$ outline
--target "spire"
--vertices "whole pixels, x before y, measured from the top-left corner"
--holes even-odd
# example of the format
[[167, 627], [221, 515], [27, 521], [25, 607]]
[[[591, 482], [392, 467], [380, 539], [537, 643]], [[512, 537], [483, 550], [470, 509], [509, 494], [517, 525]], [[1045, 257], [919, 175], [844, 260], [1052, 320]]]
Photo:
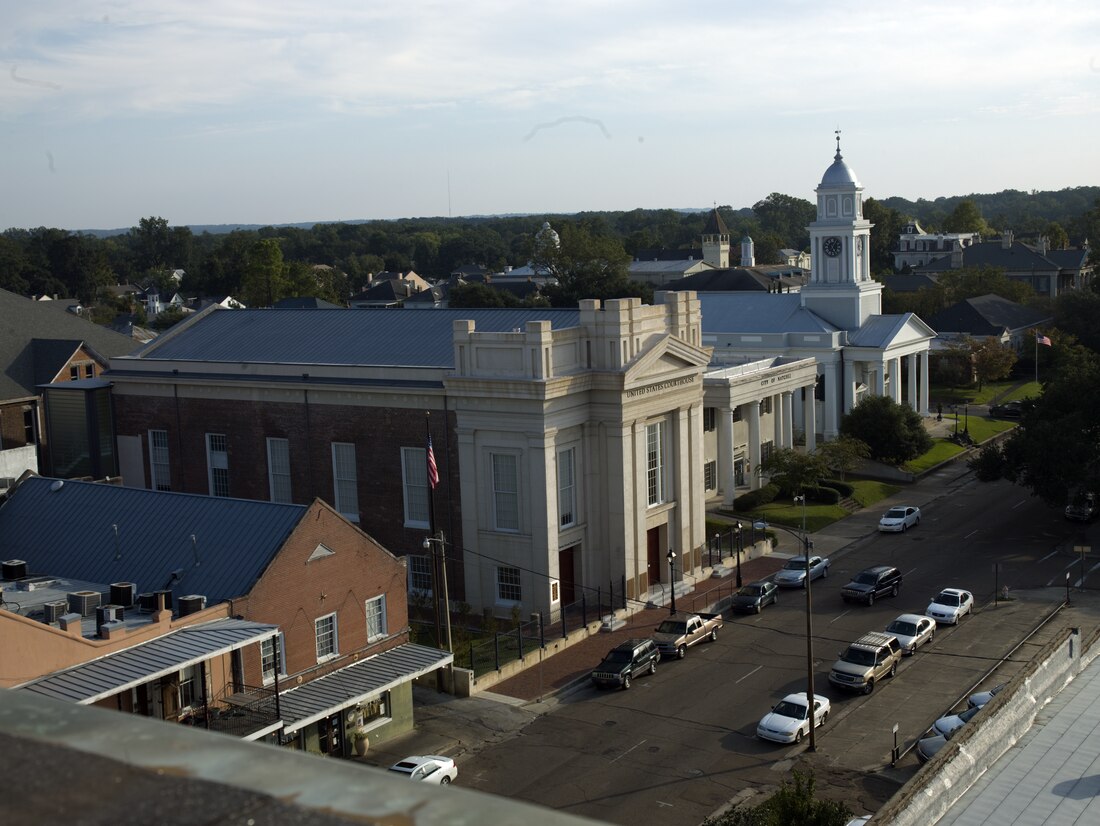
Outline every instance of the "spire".
[[836, 141], [837, 145], [836, 149], [835, 160], [841, 160], [843, 156], [842, 157], [840, 146], [840, 139], [841, 131], [838, 127], [835, 131]]

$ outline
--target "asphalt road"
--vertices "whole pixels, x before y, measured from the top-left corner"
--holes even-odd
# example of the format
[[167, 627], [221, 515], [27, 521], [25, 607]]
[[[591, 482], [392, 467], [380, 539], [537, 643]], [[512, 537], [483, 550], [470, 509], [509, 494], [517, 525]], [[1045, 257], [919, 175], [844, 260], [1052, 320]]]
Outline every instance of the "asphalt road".
[[[978, 680], [1061, 601], [1067, 569], [1075, 584], [1082, 567], [1071, 551], [1080, 530], [1060, 514], [1007, 483], [979, 484], [968, 475], [946, 482], [922, 508], [922, 523], [904, 534], [869, 535], [850, 545], [833, 560], [828, 578], [813, 582], [814, 690], [830, 698], [834, 712], [818, 736], [817, 761], [855, 772], [875, 771], [889, 765], [892, 723], [897, 722], [904, 746]], [[783, 695], [806, 689], [805, 593], [798, 589], [781, 591], [779, 603], [758, 615], [727, 620], [717, 642], [696, 646], [683, 661], [662, 662], [655, 675], [638, 678], [629, 691], [600, 691], [588, 685], [562, 698], [556, 710], [538, 717], [516, 738], [481, 750], [463, 765], [458, 784], [613, 823], [696, 824], [728, 802], [785, 779], [802, 748], [764, 743], [754, 737], [757, 722]], [[931, 597], [947, 585], [972, 590], [979, 610], [956, 628], [940, 628], [934, 642], [904, 662], [896, 678], [884, 682], [868, 697], [852, 695], [829, 686], [827, 674], [839, 649], [866, 631], [883, 629], [898, 613], [923, 611]], [[838, 592], [851, 575], [874, 564], [896, 564], [905, 574], [901, 594], [870, 607], [843, 603]], [[996, 605], [993, 594], [1005, 585], [1029, 596]], [[1029, 657], [1025, 647], [1007, 668], [1019, 667]], [[1085, 572], [1097, 561], [1088, 557]]]

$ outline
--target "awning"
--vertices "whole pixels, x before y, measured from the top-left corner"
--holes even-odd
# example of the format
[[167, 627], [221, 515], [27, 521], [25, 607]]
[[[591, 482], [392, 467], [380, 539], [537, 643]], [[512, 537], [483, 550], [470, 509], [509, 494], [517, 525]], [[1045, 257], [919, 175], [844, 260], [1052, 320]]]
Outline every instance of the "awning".
[[282, 693], [279, 698], [281, 715], [285, 722], [284, 733], [291, 734], [315, 722], [347, 708], [378, 696], [386, 691], [453, 662], [453, 653], [408, 643], [361, 661]]
[[193, 665], [275, 636], [280, 632], [278, 626], [234, 619], [224, 619], [176, 630], [155, 639], [83, 664], [44, 676], [15, 688], [78, 704], [89, 704]]

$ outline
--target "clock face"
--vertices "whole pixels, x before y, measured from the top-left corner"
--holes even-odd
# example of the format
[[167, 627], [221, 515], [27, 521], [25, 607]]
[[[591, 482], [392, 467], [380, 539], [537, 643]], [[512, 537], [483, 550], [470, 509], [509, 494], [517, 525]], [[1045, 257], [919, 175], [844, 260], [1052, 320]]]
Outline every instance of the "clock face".
[[824, 240], [822, 248], [825, 254], [830, 257], [837, 257], [840, 253], [842, 249], [842, 244], [840, 238], [833, 236], [835, 237], [829, 237]]

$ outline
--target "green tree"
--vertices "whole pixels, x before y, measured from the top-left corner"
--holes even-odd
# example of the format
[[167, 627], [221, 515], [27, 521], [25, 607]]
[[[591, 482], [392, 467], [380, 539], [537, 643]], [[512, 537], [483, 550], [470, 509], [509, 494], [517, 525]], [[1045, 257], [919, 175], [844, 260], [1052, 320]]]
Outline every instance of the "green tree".
[[451, 289], [448, 299], [448, 305], [452, 308], [492, 308], [521, 306], [522, 302], [512, 293], [494, 288], [478, 281], [457, 286]]
[[974, 369], [972, 361], [973, 348], [969, 339], [950, 343], [942, 349], [935, 352], [930, 362], [930, 366], [933, 378], [936, 384], [954, 388], [968, 386], [973, 382]]
[[993, 337], [989, 337], [981, 341], [973, 341], [972, 350], [974, 370], [978, 383], [978, 389], [981, 390], [985, 382], [998, 380], [1007, 377], [1010, 373], [1017, 360], [1017, 354], [1013, 349], [1004, 345], [997, 339]]
[[826, 475], [827, 467], [822, 458], [817, 453], [811, 454], [800, 452], [791, 448], [783, 448], [774, 451], [758, 465], [756, 471], [758, 475], [768, 477], [769, 481], [779, 486], [784, 495], [797, 495], [808, 489], [817, 487], [818, 480]]
[[925, 429], [920, 415], [907, 405], [895, 402], [890, 397], [868, 395], [851, 411], [842, 417], [840, 429], [841, 433], [861, 440], [868, 445], [872, 458], [887, 464], [897, 465], [921, 455], [932, 447], [932, 440]]
[[275, 302], [288, 295], [291, 286], [287, 275], [279, 242], [275, 239], [256, 240], [249, 249], [246, 258], [244, 276], [241, 281], [240, 290], [241, 301], [248, 307], [271, 307]]
[[155, 330], [162, 331], [168, 329], [186, 318], [187, 314], [180, 308], [173, 307], [162, 312], [149, 322], [148, 326]]
[[898, 211], [885, 205], [873, 198], [867, 198], [863, 204], [863, 216], [873, 224], [870, 235], [869, 261], [872, 274], [890, 273], [894, 271], [894, 261], [892, 250], [897, 245], [902, 226], [908, 221], [907, 217]]
[[1051, 222], [1046, 228], [1044, 235], [1047, 237], [1050, 249], [1066, 249], [1069, 245], [1069, 238], [1065, 229], [1057, 222]]
[[950, 306], [962, 300], [990, 294], [994, 294], [1015, 302], [1023, 304], [1036, 297], [1034, 291], [1027, 283], [1007, 278], [1003, 268], [987, 266], [967, 267], [950, 270], [941, 274], [938, 280], [938, 286], [943, 290], [945, 306]]
[[544, 244], [536, 246], [531, 264], [557, 278], [557, 284], [548, 286], [545, 291], [552, 305], [559, 307], [575, 307], [583, 299], [604, 299], [624, 297], [640, 297], [644, 300], [651, 300], [653, 290], [647, 286], [631, 282], [626, 273], [630, 259], [617, 239], [593, 233], [587, 226], [563, 224], [559, 233], [560, 245]]
[[964, 199], [958, 203], [943, 224], [943, 231], [947, 233], [962, 233], [975, 232], [985, 236], [993, 232], [983, 217], [977, 205], [971, 199]]
[[1100, 326], [1095, 322], [1100, 316], [1100, 292], [1082, 290], [1062, 291], [1053, 303], [1053, 319], [1055, 327], [1061, 332], [1071, 335], [1082, 345], [1095, 352], [1100, 352]]
[[816, 207], [809, 201], [780, 193], [775, 192], [753, 205], [752, 210], [763, 232], [773, 232], [782, 239], [782, 246], [805, 250], [809, 245], [808, 225], [816, 219]]
[[828, 471], [839, 475], [840, 479], [844, 480], [847, 473], [857, 468], [866, 459], [870, 457], [870, 448], [866, 443], [858, 439], [843, 434], [832, 440], [818, 445], [814, 455], [820, 459]]
[[770, 797], [758, 805], [750, 807], [739, 806], [716, 817], [705, 820], [703, 826], [843, 826], [851, 816], [851, 811], [840, 802], [816, 799], [816, 783], [812, 770], [807, 776], [794, 770], [791, 782], [783, 782], [778, 790]]

